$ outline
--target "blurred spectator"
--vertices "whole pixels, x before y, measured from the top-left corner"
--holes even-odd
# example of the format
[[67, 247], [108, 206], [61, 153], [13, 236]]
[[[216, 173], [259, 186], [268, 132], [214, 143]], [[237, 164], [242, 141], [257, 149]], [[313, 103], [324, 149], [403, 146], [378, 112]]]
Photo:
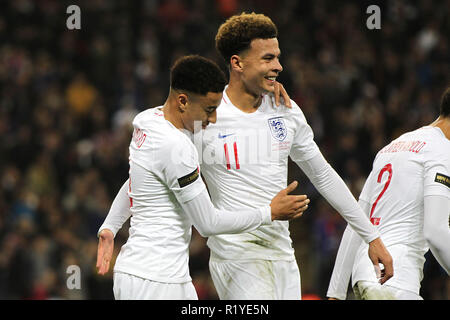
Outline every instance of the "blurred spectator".
[[71, 110], [77, 116], [86, 115], [91, 109], [95, 101], [97, 94], [96, 89], [88, 82], [83, 74], [77, 74], [69, 85], [66, 91], [66, 97], [70, 112]]

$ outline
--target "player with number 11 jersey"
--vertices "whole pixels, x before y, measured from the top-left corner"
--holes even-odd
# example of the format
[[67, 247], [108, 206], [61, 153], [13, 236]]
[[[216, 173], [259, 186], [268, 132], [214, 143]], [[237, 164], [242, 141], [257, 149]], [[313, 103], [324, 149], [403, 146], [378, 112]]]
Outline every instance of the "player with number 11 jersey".
[[[203, 154], [201, 168], [214, 204], [220, 208], [236, 210], [242, 207], [255, 208], [271, 199], [276, 190], [287, 184], [287, 163], [289, 154], [296, 155], [295, 160], [306, 161], [321, 153], [313, 139], [313, 134], [299, 107], [292, 100], [293, 108], [275, 105], [273, 95], [264, 95], [260, 106], [254, 113], [245, 113], [232, 104], [224, 89], [222, 103], [217, 110], [217, 122], [209, 126], [203, 133]], [[294, 252], [289, 234], [289, 221], [276, 221], [271, 226], [259, 228], [252, 232], [239, 234], [210, 236], [207, 244], [212, 250], [212, 257], [224, 259], [238, 259], [294, 260]]]

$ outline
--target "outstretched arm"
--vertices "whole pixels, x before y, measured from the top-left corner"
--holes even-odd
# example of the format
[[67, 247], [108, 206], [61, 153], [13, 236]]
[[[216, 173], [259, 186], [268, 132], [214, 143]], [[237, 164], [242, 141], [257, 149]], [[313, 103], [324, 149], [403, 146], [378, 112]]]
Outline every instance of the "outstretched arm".
[[297, 164], [308, 177], [318, 191], [328, 202], [350, 225], [357, 234], [367, 243], [379, 237], [379, 233], [375, 227], [369, 221], [368, 216], [364, 213], [354, 197], [342, 179], [325, 159], [321, 153], [319, 153], [311, 159], [307, 161], [296, 161]]
[[393, 262], [391, 256], [385, 247], [381, 239], [378, 231], [370, 222], [367, 215], [363, 212], [348, 188], [344, 182], [340, 177], [324, 158], [322, 154], [318, 153], [312, 158], [306, 161], [295, 161], [308, 177], [315, 187], [334, 209], [338, 211], [341, 215], [358, 235], [367, 243], [369, 243], [369, 257], [377, 271], [377, 277], [380, 278], [379, 263], [383, 263], [385, 273], [380, 279], [380, 283], [384, 283], [393, 276]]

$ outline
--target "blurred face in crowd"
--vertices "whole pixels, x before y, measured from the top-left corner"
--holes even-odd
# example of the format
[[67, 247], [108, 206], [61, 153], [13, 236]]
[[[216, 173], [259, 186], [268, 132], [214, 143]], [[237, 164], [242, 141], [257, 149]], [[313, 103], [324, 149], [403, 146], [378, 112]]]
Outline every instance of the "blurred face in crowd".
[[265, 92], [273, 92], [276, 78], [283, 69], [279, 61], [280, 51], [277, 38], [272, 38], [268, 39], [253, 39], [250, 44], [250, 48], [246, 50], [240, 55], [235, 55], [231, 58], [238, 67], [238, 69], [241, 73], [241, 79], [248, 91], [255, 95], [259, 95]]
[[190, 93], [180, 93], [177, 98], [183, 112], [181, 114], [181, 118], [185, 129], [189, 130], [190, 132], [194, 132], [196, 121], [198, 127], [201, 124], [202, 129], [205, 129], [208, 124], [216, 122], [216, 110], [220, 103], [223, 93], [209, 92], [205, 95]]

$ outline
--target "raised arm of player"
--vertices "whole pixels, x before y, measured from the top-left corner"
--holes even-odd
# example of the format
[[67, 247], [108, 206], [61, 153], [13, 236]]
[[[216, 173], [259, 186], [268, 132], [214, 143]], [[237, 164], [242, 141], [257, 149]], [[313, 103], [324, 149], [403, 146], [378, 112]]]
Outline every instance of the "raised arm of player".
[[380, 279], [380, 283], [384, 283], [393, 276], [393, 263], [392, 258], [382, 242], [378, 231], [370, 222], [367, 216], [360, 207], [344, 182], [319, 152], [317, 155], [306, 161], [295, 161], [308, 177], [319, 192], [335, 210], [337, 210], [359, 236], [367, 243], [369, 243], [369, 257], [375, 267], [378, 267], [378, 263], [382, 263], [385, 268], [385, 275]]
[[424, 197], [424, 235], [430, 247], [430, 249], [436, 259], [439, 263], [446, 271], [450, 276], [450, 252], [449, 248], [450, 240], [450, 230], [448, 226], [450, 207], [450, 199], [444, 196], [431, 195]]

